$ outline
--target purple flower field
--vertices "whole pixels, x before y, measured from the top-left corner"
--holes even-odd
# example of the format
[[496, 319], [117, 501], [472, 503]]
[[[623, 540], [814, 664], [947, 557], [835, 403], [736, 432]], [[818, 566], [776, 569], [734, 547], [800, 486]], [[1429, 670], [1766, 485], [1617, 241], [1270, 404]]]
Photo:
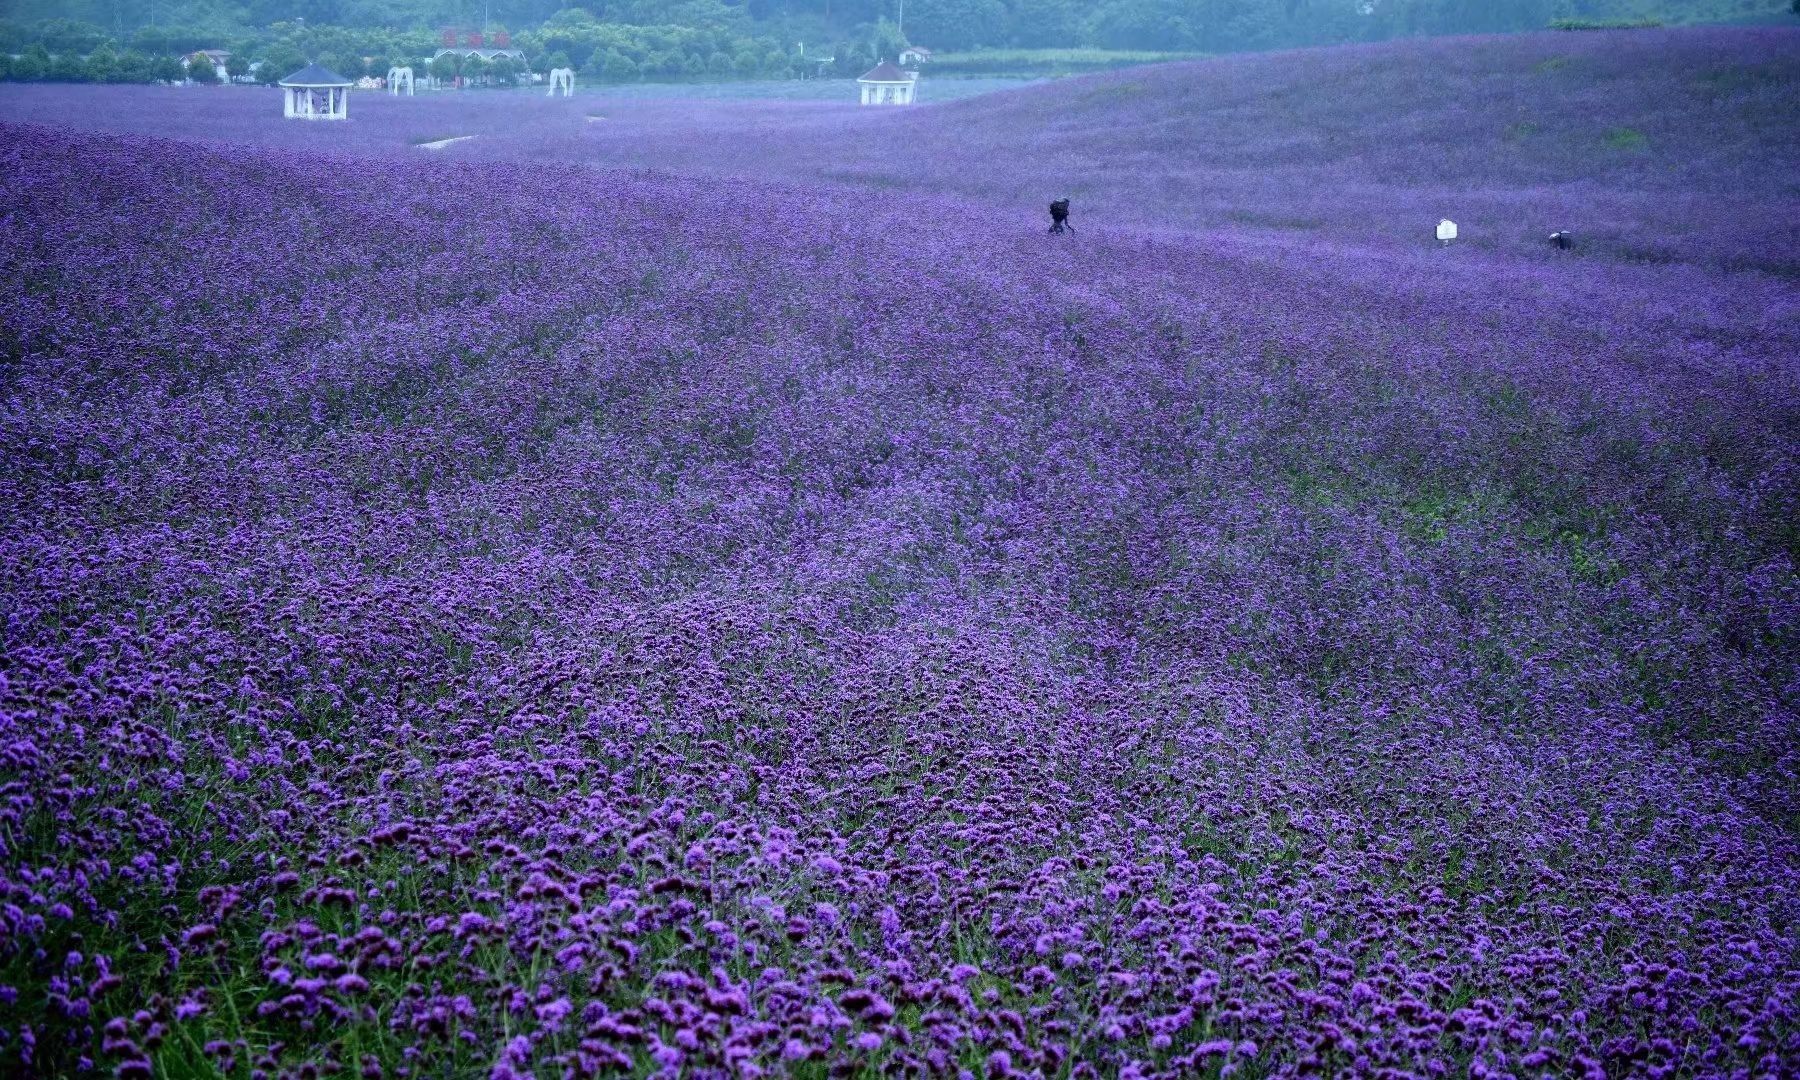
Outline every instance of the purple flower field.
[[[901, 111], [809, 104], [355, 95], [347, 125], [290, 123], [260, 90], [0, 86], [0, 880], [0, 1073], [190, 1077], [939, 1076], [1791, 1076], [1800, 1070], [1800, 32], [1700, 30], [1403, 43], [1140, 69]], [[1075, 235], [1046, 237], [1044, 202], [1073, 196]], [[1439, 249], [1429, 230], [1448, 214], [1467, 240]]]

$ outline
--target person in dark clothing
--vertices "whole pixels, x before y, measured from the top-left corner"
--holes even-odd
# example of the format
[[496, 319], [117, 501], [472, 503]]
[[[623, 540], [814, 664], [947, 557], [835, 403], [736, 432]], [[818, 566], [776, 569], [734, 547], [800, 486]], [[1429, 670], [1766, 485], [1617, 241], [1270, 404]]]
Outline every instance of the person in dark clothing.
[[1570, 250], [1573, 245], [1573, 235], [1569, 231], [1562, 230], [1550, 233], [1550, 243], [1559, 250]]
[[1050, 203], [1049, 208], [1052, 219], [1052, 224], [1048, 232], [1055, 233], [1062, 233], [1066, 230], [1073, 231], [1068, 221], [1070, 206], [1070, 201], [1067, 197]]

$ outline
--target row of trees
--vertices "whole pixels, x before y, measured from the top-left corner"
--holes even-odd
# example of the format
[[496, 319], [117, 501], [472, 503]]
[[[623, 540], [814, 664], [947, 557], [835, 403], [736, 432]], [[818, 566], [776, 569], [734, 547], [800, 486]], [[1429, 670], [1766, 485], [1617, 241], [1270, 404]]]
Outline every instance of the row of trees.
[[[177, 57], [150, 56], [132, 48], [118, 51], [105, 44], [83, 58], [69, 53], [53, 56], [35, 44], [19, 56], [0, 55], [0, 80], [99, 83], [172, 83], [187, 80], [200, 85], [219, 82], [217, 69], [208, 60], [198, 59], [186, 67]], [[781, 51], [700, 54], [663, 52], [635, 57], [615, 49], [594, 52], [580, 69], [585, 79], [617, 82], [644, 78], [667, 79], [745, 79], [792, 76], [809, 69]], [[417, 73], [448, 83], [460, 78], [465, 85], [514, 86], [529, 76], [533, 67], [503, 56], [487, 61], [478, 56], [444, 55], [422, 67], [410, 60]], [[391, 66], [387, 57], [335, 59], [323, 56], [318, 62], [347, 77], [384, 76]], [[305, 64], [305, 59], [278, 53], [262, 62], [255, 73], [258, 81], [269, 85]], [[248, 62], [234, 58], [226, 65], [232, 78], [246, 74]], [[574, 66], [566, 56], [552, 55], [536, 67]]]
[[[264, 82], [275, 81], [312, 60], [348, 77], [383, 76], [394, 62], [407, 64], [442, 81], [505, 85], [558, 66], [574, 68], [588, 81], [785, 78], [804, 75], [855, 76], [882, 55], [893, 57], [906, 43], [895, 26], [884, 19], [865, 29], [862, 40], [844, 40], [810, 49], [811, 57], [775, 36], [746, 36], [729, 26], [644, 25], [602, 22], [583, 9], [568, 9], [540, 27], [513, 36], [526, 61], [444, 55], [421, 68], [421, 59], [439, 51], [437, 34], [292, 23], [278, 23], [256, 38], [218, 38], [187, 31], [147, 28], [118, 43], [91, 27], [61, 19], [31, 28], [29, 33], [0, 31], [0, 39], [35, 38], [16, 59], [0, 64], [0, 76], [21, 80], [113, 82], [211, 80], [213, 73], [183, 72], [176, 55], [222, 45], [230, 50], [233, 77], [246, 73], [252, 60], [261, 61], [255, 75]], [[838, 63], [822, 70], [815, 58], [836, 54]]]
[[[150, 83], [191, 81], [199, 85], [219, 82], [218, 70], [204, 57], [187, 64], [172, 56], [151, 56], [135, 49], [114, 50], [110, 44], [103, 44], [85, 57], [69, 53], [51, 55], [40, 45], [33, 45], [17, 56], [0, 55], [0, 80], [105, 83]], [[700, 53], [654, 52], [634, 56], [616, 49], [593, 52], [581, 69], [585, 78], [619, 82], [638, 78], [685, 79], [741, 79], [790, 76], [802, 69], [793, 58], [777, 50]], [[421, 68], [416, 60], [405, 59], [419, 75], [429, 75], [446, 84], [460, 78], [465, 85], [511, 86], [530, 76], [533, 65], [502, 56], [492, 59], [446, 54]], [[325, 56], [316, 58], [323, 65], [350, 78], [385, 75], [391, 65], [389, 57]], [[273, 83], [308, 62], [298, 51], [283, 48], [270, 51], [258, 66], [254, 76], [265, 85]], [[249, 61], [234, 55], [227, 63], [227, 73], [234, 78], [249, 73]], [[536, 66], [544, 70], [560, 66], [575, 66], [565, 54], [552, 54]]]
[[[880, 18], [853, 37], [835, 40], [821, 32], [809, 56], [802, 52], [801, 39], [772, 34], [749, 36], [742, 31], [749, 24], [716, 22], [700, 25], [643, 24], [603, 21], [584, 9], [574, 8], [559, 12], [541, 27], [518, 34], [514, 40], [530, 55], [546, 57], [541, 67], [572, 67], [591, 80], [788, 77], [815, 74], [855, 76], [871, 66], [876, 56], [894, 57], [907, 43], [894, 24]], [[815, 59], [836, 55], [839, 63], [821, 73]]]
[[[1473, 32], [1541, 27], [1558, 18], [1601, 20], [1650, 17], [1674, 23], [1787, 11], [1792, 0], [904, 0], [906, 29], [916, 40], [936, 48], [970, 45], [1017, 47], [1097, 46], [1112, 38], [1137, 46], [1172, 45], [1143, 38], [1158, 29], [1175, 31], [1197, 42], [1217, 42], [1279, 26], [1294, 44], [1342, 26], [1347, 14], [1405, 32]], [[119, 41], [139, 27], [190, 26], [218, 32], [241, 32], [301, 16], [310, 24], [372, 29], [394, 26], [425, 29], [468, 22], [483, 12], [518, 27], [539, 26], [578, 6], [602, 22], [625, 25], [728, 26], [749, 37], [778, 31], [787, 40], [824, 40], [885, 18], [897, 21], [902, 0], [576, 0], [491, 0], [481, 5], [459, 0], [10, 0], [4, 7], [19, 22], [74, 20], [101, 27]], [[138, 48], [144, 52], [189, 51], [203, 43], [166, 50]], [[811, 29], [813, 37], [791, 38], [786, 31]]]
[[452, 54], [436, 58], [429, 66], [429, 74], [441, 82], [448, 82], [460, 78], [466, 83], [505, 86], [515, 85], [523, 77], [529, 74], [528, 68], [519, 64], [509, 57], [501, 56], [489, 61], [477, 56], [459, 57]]
[[[1077, 46], [1136, 50], [1218, 52], [1424, 34], [1537, 29], [1559, 19], [1592, 20], [1653, 16], [1672, 23], [1757, 10], [1776, 14], [1800, 0], [582, 0], [583, 7], [566, 7], [567, 0], [490, 0], [489, 10], [524, 29], [512, 36], [535, 71], [567, 65], [591, 80], [786, 77], [803, 74], [855, 76], [880, 57], [894, 57], [909, 40], [942, 51], [974, 47], [1039, 48]], [[15, 21], [0, 20], [0, 51], [13, 78], [126, 79], [168, 77], [167, 57], [221, 46], [246, 59], [266, 59], [277, 70], [315, 59], [347, 75], [385, 74], [389, 57], [431, 57], [440, 45], [435, 26], [463, 22], [467, 0], [307, 0], [305, 20], [264, 22], [296, 10], [284, 0], [8, 0]], [[446, 60], [444, 76], [508, 82], [520, 71], [466, 70]], [[823, 70], [814, 61], [823, 54], [838, 60]]]
[[[53, 56], [41, 45], [32, 45], [16, 56], [0, 55], [0, 78], [15, 81], [45, 81], [115, 83], [179, 82], [190, 75], [177, 58], [166, 56], [151, 56], [134, 49], [115, 52], [110, 45], [103, 44], [84, 57], [67, 52]], [[217, 82], [217, 74], [209, 62], [202, 69], [191, 72], [194, 78]]]
[[[903, 30], [909, 39], [939, 50], [984, 47], [1031, 48], [1090, 47], [1133, 50], [1225, 52], [1423, 35], [1510, 32], [1543, 29], [1558, 19], [1609, 21], [1652, 18], [1671, 24], [1781, 13], [1800, 0], [905, 0]], [[790, 19], [801, 13], [827, 11], [863, 24], [897, 16], [900, 0], [747, 0], [746, 11], [781, 11]]]
[[[108, 83], [173, 83], [188, 80], [200, 84], [212, 84], [220, 81], [220, 73], [209, 58], [198, 57], [190, 65], [175, 56], [149, 54], [135, 48], [117, 49], [105, 42], [83, 57], [69, 52], [53, 55], [40, 44], [29, 45], [17, 55], [0, 54], [0, 79], [11, 81], [42, 81]], [[248, 74], [249, 61], [233, 55], [226, 63], [228, 77]]]
[[[177, 57], [204, 48], [226, 48], [236, 66], [262, 60], [256, 75], [265, 81], [277, 79], [312, 60], [351, 78], [384, 75], [392, 63], [403, 63], [439, 79], [502, 85], [554, 67], [572, 67], [589, 81], [609, 81], [787, 77], [816, 73], [816, 66], [803, 61], [797, 48], [774, 35], [749, 36], [730, 25], [644, 25], [601, 22], [582, 9], [569, 9], [544, 26], [513, 35], [513, 44], [527, 57], [523, 63], [503, 57], [492, 61], [446, 54], [421, 70], [421, 59], [435, 55], [441, 44], [437, 33], [283, 22], [254, 35], [224, 36], [167, 28], [145, 28], [118, 40], [92, 25], [59, 19], [25, 27], [0, 22], [0, 75], [22, 80], [95, 81], [172, 81], [181, 77]], [[857, 63], [874, 53], [873, 42], [839, 47], [844, 64], [827, 74], [861, 74]], [[891, 43], [890, 57], [904, 44], [889, 23], [873, 29]], [[21, 52], [20, 58], [5, 64], [6, 52]]]

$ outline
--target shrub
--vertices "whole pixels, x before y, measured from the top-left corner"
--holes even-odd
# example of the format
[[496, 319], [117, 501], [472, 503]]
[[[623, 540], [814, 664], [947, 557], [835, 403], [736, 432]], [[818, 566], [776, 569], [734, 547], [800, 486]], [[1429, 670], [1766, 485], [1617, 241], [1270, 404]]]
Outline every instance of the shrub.
[[47, 77], [49, 65], [41, 46], [33, 46], [11, 61], [9, 76], [12, 80], [22, 82], [41, 81]]
[[1647, 29], [1664, 26], [1662, 21], [1654, 18], [1618, 19], [1558, 18], [1549, 22], [1549, 28], [1564, 31], [1586, 31], [1609, 30]]
[[[172, 57], [162, 56], [151, 61], [149, 74], [151, 81], [172, 84], [181, 82], [185, 77], [185, 73], [179, 61]], [[277, 75], [268, 80], [273, 82]], [[280, 75], [286, 75], [285, 71]]]
[[50, 64], [48, 76], [51, 81], [64, 82], [88, 82], [88, 70], [82, 60], [70, 53], [62, 53], [54, 57]]

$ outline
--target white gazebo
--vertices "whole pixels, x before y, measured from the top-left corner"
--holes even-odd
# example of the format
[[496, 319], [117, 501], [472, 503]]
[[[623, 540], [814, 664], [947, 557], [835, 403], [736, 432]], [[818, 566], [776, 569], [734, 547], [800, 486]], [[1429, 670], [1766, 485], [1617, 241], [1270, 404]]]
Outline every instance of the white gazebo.
[[352, 84], [350, 80], [316, 64], [311, 64], [281, 80], [278, 84], [284, 91], [284, 116], [288, 118], [311, 119], [347, 119], [347, 102]]
[[561, 96], [567, 97], [572, 96], [574, 88], [574, 69], [566, 67], [552, 69], [549, 73], [549, 85], [548, 96], [557, 96], [560, 88]]
[[891, 62], [884, 60], [857, 80], [860, 88], [862, 105], [906, 105], [914, 102], [917, 76], [901, 69]]
[[410, 66], [394, 66], [389, 69], [386, 78], [387, 91], [392, 95], [414, 96], [414, 72]]

